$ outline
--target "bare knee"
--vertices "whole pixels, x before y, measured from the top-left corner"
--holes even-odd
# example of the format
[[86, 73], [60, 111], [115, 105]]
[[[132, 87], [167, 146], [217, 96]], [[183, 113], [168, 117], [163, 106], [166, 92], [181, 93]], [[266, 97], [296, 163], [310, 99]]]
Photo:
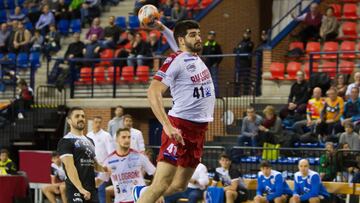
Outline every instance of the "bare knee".
[[259, 196], [255, 196], [254, 201], [256, 203], [261, 203], [261, 197]]
[[290, 203], [300, 203], [300, 199], [293, 197], [290, 199]]
[[151, 184], [147, 190], [149, 190], [156, 195], [161, 195], [165, 193], [165, 191], [169, 189], [170, 188], [170, 184], [166, 181], [160, 181], [159, 183], [155, 183]]
[[284, 196], [279, 196], [281, 197], [278, 197], [274, 199], [274, 203], [284, 203], [285, 201], [286, 200]]
[[237, 197], [237, 192], [229, 190], [227, 190], [226, 192], [225, 190], [225, 195], [227, 200], [235, 200]]

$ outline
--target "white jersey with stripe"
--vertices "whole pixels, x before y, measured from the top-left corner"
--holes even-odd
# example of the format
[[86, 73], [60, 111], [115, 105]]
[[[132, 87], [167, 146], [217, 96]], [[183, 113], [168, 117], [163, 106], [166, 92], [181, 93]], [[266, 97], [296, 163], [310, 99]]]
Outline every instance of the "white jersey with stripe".
[[[130, 149], [130, 151], [127, 155], [123, 156], [118, 155], [115, 151], [112, 153], [105, 159], [104, 164], [111, 169], [111, 179], [114, 187], [115, 199], [115, 203], [129, 202], [133, 202], [132, 189], [137, 185], [145, 185], [145, 184], [143, 175], [145, 171], [148, 175], [153, 175], [155, 172], [155, 167], [146, 156], [134, 150]], [[109, 178], [109, 174], [102, 174], [98, 177], [106, 182]]]
[[169, 87], [173, 100], [173, 108], [167, 113], [171, 116], [195, 122], [213, 122], [213, 117], [215, 101], [215, 96], [214, 85], [209, 70], [199, 56], [186, 52], [177, 52], [170, 55], [156, 74], [154, 78]]

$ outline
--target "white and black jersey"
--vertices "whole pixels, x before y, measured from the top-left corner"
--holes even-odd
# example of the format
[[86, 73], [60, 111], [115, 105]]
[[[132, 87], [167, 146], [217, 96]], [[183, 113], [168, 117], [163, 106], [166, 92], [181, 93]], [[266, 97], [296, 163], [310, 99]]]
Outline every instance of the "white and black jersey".
[[[97, 200], [97, 195], [95, 185], [95, 171], [94, 167], [95, 159], [95, 149], [93, 140], [85, 136], [79, 136], [69, 133], [61, 139], [58, 143], [58, 152], [61, 158], [68, 156], [72, 156], [74, 160], [74, 164], [76, 169], [77, 169], [78, 175], [83, 187], [88, 191], [91, 192], [91, 196], [92, 200]], [[65, 183], [66, 181], [67, 194], [68, 202], [82, 202], [84, 201], [82, 197], [79, 192], [68, 177], [67, 172], [64, 166], [65, 173], [67, 177]]]

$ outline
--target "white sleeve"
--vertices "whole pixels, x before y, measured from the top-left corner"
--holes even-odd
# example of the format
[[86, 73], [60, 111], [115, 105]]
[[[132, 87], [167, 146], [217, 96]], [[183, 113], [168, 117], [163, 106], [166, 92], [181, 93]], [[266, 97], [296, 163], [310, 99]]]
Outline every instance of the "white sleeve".
[[165, 37], [166, 38], [169, 45], [171, 49], [175, 52], [176, 52], [180, 49], [179, 48], [173, 35], [173, 31], [168, 28], [164, 25], [164, 31], [163, 29], [162, 33]]
[[347, 88], [345, 95], [348, 96], [350, 96], [351, 92], [351, 89], [354, 87], [353, 84], [350, 84]]
[[297, 21], [304, 21], [306, 17], [307, 13], [306, 13], [302, 14], [302, 15], [295, 18]]
[[145, 155], [141, 154], [140, 154], [142, 161], [143, 167], [145, 171], [148, 175], [152, 175], [154, 174], [156, 169], [155, 167]]
[[204, 187], [206, 187], [209, 183], [208, 172], [206, 166], [202, 165], [199, 169], [199, 175], [198, 180], [197, 180], [200, 185]]
[[145, 151], [145, 147], [143, 135], [141, 131], [139, 129], [138, 136], [137, 140], [138, 138], [137, 142], [138, 140], [137, 144], [138, 143], [137, 149], [141, 152], [144, 152]]
[[154, 79], [159, 81], [169, 87], [173, 82], [177, 76], [179, 72], [180, 68], [178, 62], [179, 64], [179, 59], [178, 61], [174, 61], [176, 60], [175, 56], [169, 56], [164, 62], [164, 63], [160, 69], [159, 69], [154, 77]]

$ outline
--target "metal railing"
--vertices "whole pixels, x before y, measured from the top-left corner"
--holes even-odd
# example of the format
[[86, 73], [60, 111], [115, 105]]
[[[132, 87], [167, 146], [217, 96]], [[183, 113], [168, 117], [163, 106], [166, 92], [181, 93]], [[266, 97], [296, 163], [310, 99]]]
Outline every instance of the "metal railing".
[[[145, 91], [152, 77], [163, 63], [166, 58], [165, 56], [156, 56], [154, 57], [144, 57], [141, 59], [149, 68], [138, 70], [136, 66], [129, 69], [127, 65], [130, 58], [92, 59], [75, 58], [67, 61], [62, 58], [56, 58], [50, 59], [56, 63], [56, 68], [60, 66], [69, 66], [70, 70], [69, 78], [70, 94], [70, 98], [107, 98], [130, 97], [146, 97]], [[228, 96], [226, 90], [228, 82], [245, 83], [253, 84], [258, 96], [260, 94], [262, 63], [262, 51], [255, 54], [234, 54], [212, 55], [201, 56], [205, 63], [212, 58], [224, 58], [217, 68], [209, 67], [210, 72], [212, 72], [213, 78], [217, 91], [217, 97], [223, 97]], [[243, 92], [238, 91], [230, 96], [239, 96]], [[82, 68], [87, 67], [86, 71]], [[229, 78], [230, 74], [234, 77]], [[48, 72], [57, 72], [52, 70]]]

